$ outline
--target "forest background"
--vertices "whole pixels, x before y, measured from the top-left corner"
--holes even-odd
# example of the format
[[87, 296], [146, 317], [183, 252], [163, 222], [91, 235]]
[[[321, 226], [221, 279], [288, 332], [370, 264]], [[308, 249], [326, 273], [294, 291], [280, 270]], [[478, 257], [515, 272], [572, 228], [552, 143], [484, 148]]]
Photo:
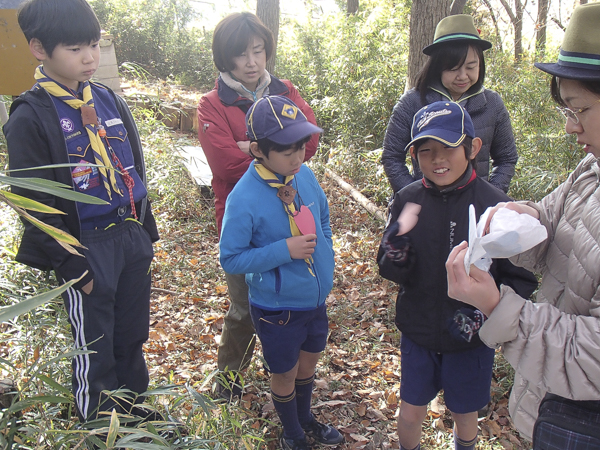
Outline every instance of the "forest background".
[[[92, 443], [100, 448], [275, 448], [276, 426], [266, 390], [267, 380], [258, 357], [246, 375], [247, 395], [230, 406], [210, 399], [210, 386], [214, 382], [216, 346], [226, 306], [226, 287], [217, 260], [218, 249], [210, 193], [193, 185], [176, 150], [185, 145], [198, 145], [194, 135], [172, 132], [158, 118], [159, 105], [180, 96], [195, 98], [213, 87], [216, 75], [211, 53], [212, 30], [194, 27], [200, 19], [192, 1], [184, 0], [90, 0], [105, 30], [113, 35], [123, 83], [135, 90], [134, 109], [148, 159], [150, 190], [162, 237], [155, 250], [151, 336], [146, 348], [153, 386], [148, 402], [162, 414], [182, 424], [176, 428], [168, 419], [151, 425], [130, 423], [128, 417], [112, 417], [96, 423], [94, 429], [82, 429], [73, 416], [69, 362], [74, 350], [60, 299], [56, 299], [0, 325], [0, 370], [19, 395], [0, 395], [0, 445], [4, 448], [84, 448]], [[314, 406], [322, 417], [340, 426], [346, 437], [345, 449], [398, 448], [394, 422], [399, 378], [398, 333], [393, 323], [393, 301], [398, 288], [378, 277], [374, 257], [384, 224], [365, 212], [325, 174], [333, 170], [383, 210], [391, 194], [380, 160], [384, 133], [393, 107], [405, 88], [409, 63], [411, 1], [362, 0], [357, 9], [347, 13], [350, 2], [337, 1], [339, 12], [324, 14], [318, 3], [303, 2], [308, 12], [302, 22], [283, 14], [280, 18], [277, 57], [273, 73], [291, 80], [311, 105], [324, 132], [318, 153], [311, 162], [330, 199], [337, 259], [336, 284], [328, 301], [332, 325], [328, 354], [320, 365]], [[498, 27], [501, 11], [491, 9], [486, 1], [468, 1], [463, 11], [473, 15], [483, 37], [495, 44], [486, 54], [486, 87], [500, 92], [512, 120], [520, 158], [509, 194], [516, 199], [540, 199], [566, 178], [584, 154], [572, 138], [565, 135], [563, 122], [550, 98], [548, 77], [533, 67], [533, 61], [554, 61], [559, 50], [552, 42], [542, 48], [530, 46], [515, 54], [514, 34], [506, 34]], [[57, 285], [53, 277], [13, 262], [21, 227], [15, 213], [0, 202], [0, 303], [5, 307], [0, 313]], [[528, 448], [513, 427], [505, 407], [513, 373], [499, 354], [494, 373], [493, 401], [480, 420], [481, 448]], [[423, 443], [430, 448], [452, 448], [451, 422], [441, 397], [431, 406]], [[0, 133], [0, 157], [5, 167], [6, 143]]]

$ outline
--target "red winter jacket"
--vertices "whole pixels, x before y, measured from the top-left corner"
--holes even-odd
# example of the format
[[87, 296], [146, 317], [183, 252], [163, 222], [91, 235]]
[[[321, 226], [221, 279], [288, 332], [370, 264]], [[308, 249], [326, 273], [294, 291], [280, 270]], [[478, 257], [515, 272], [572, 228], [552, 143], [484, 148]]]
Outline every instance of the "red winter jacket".
[[[220, 235], [226, 200], [235, 185], [246, 171], [253, 159], [239, 149], [237, 142], [249, 140], [246, 134], [245, 113], [253, 102], [246, 98], [240, 96], [218, 78], [216, 82], [215, 88], [201, 98], [197, 109], [198, 119], [198, 134], [200, 143], [205, 154], [213, 175], [212, 185], [215, 197], [216, 216], [218, 231]], [[316, 125], [315, 116], [312, 109], [289, 80], [279, 80], [271, 74], [271, 82], [269, 86], [269, 95], [284, 95], [292, 100], [306, 116], [308, 121]], [[306, 145], [305, 161], [315, 154], [320, 136], [315, 133]]]

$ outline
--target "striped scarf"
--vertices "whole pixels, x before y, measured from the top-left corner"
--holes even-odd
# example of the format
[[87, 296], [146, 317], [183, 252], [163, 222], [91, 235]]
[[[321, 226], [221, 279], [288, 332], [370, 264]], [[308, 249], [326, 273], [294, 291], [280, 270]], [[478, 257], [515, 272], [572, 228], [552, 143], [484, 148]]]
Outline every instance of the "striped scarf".
[[[255, 162], [254, 167], [259, 176], [270, 186], [278, 190], [283, 187], [291, 187], [294, 179], [294, 175], [286, 176], [283, 183], [281, 183], [275, 174], [261, 164]], [[292, 236], [301, 236], [302, 234], [295, 221], [294, 222], [294, 217], [297, 211], [296, 207], [293, 201], [288, 204], [282, 200], [282, 204], [289, 220], [289, 223]], [[312, 256], [306, 259], [305, 260], [309, 271], [312, 276], [315, 276], [311, 267], [313, 260]]]
[[[90, 121], [82, 117], [83, 122], [87, 132], [93, 152], [95, 162], [98, 166], [103, 184], [107, 192], [109, 199], [112, 199], [112, 190], [122, 196], [123, 195], [117, 184], [114, 170], [109, 156], [98, 132], [98, 123], [87, 123]], [[66, 90], [53, 80], [45, 75], [41, 66], [37, 66], [35, 73], [35, 78], [39, 85], [43, 88], [51, 95], [61, 100], [70, 106], [75, 109], [80, 109], [83, 105], [94, 109], [94, 101], [91, 88], [89, 81], [85, 81], [83, 87], [83, 101], [78, 99], [70, 92]]]

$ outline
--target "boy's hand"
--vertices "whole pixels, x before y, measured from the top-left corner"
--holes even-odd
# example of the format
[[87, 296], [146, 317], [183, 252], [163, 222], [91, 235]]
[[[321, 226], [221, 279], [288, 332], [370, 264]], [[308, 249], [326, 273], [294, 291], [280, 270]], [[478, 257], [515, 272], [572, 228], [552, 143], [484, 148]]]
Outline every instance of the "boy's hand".
[[453, 318], [449, 320], [449, 332], [455, 339], [459, 340], [463, 339], [470, 343], [473, 337], [479, 332], [479, 330], [487, 318], [481, 311], [463, 307], [456, 311]]
[[286, 241], [290, 255], [291, 259], [305, 259], [310, 257], [314, 252], [314, 248], [316, 245], [316, 241], [317, 237], [316, 234], [307, 234], [309, 235], [304, 235], [287, 238]]
[[251, 156], [250, 153], [250, 141], [238, 141], [237, 144], [240, 150], [245, 154]]
[[382, 240], [382, 246], [385, 251], [385, 257], [392, 261], [396, 265], [400, 267], [407, 266], [410, 261], [410, 257], [413, 252], [410, 238], [404, 235], [400, 235], [400, 226], [399, 222], [394, 222], [385, 233]]
[[93, 288], [93, 280], [89, 282], [84, 286], [81, 289], [84, 293], [88, 295], [92, 292]]

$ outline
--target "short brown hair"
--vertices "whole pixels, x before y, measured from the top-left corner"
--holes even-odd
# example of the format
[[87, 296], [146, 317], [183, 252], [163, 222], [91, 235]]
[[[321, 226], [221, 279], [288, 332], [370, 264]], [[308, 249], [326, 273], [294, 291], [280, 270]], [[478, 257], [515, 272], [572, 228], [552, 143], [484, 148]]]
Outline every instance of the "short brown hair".
[[212, 46], [213, 60], [217, 69], [221, 72], [228, 72], [234, 69], [233, 58], [242, 54], [246, 49], [252, 37], [255, 36], [264, 40], [264, 44], [266, 55], [266, 60], [270, 59], [274, 46], [274, 40], [272, 32], [264, 25], [256, 15], [248, 12], [242, 12], [240, 13], [233, 13], [227, 16], [218, 23], [214, 32]]

